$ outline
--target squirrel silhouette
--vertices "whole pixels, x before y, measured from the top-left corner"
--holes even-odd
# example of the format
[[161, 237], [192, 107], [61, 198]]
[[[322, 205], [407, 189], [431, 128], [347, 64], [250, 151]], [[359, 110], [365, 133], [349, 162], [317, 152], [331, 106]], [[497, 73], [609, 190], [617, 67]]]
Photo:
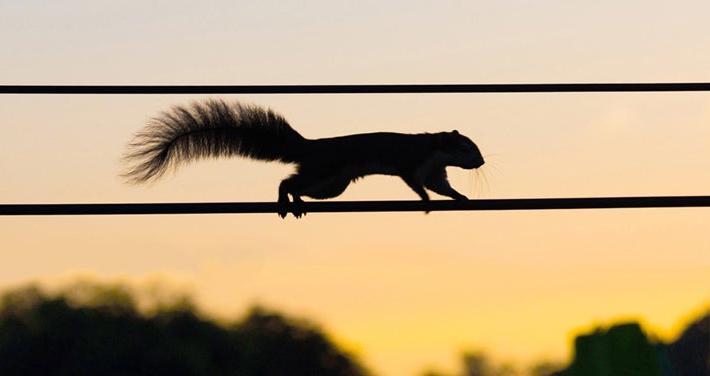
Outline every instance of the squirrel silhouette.
[[[379, 174], [398, 176], [425, 201], [430, 200], [426, 189], [459, 200], [468, 199], [451, 187], [445, 169], [448, 165], [472, 170], [484, 165], [484, 159], [475, 143], [455, 130], [450, 132], [411, 134], [381, 132], [315, 139], [307, 139], [294, 130], [281, 115], [258, 106], [212, 99], [202, 102], [195, 102], [188, 106], [176, 106], [154, 118], [130, 141], [124, 160], [129, 165], [123, 176], [129, 183], [143, 183], [155, 180], [181, 164], [201, 158], [241, 156], [259, 160], [297, 164], [296, 172], [282, 181], [278, 190], [279, 215], [283, 218], [290, 212], [299, 219], [304, 213], [301, 196], [322, 199], [332, 198], [341, 194], [351, 182], [368, 175]], [[289, 200], [289, 194], [293, 199], [293, 204]]]

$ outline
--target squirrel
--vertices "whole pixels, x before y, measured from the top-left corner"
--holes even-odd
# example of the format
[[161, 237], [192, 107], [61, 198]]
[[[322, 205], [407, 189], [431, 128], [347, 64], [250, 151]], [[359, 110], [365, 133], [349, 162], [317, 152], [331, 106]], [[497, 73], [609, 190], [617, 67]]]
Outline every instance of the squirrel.
[[[378, 174], [399, 176], [424, 201], [430, 200], [426, 189], [457, 200], [469, 199], [450, 186], [445, 169], [448, 165], [472, 170], [483, 165], [484, 160], [476, 144], [456, 130], [449, 132], [410, 134], [383, 132], [350, 135], [329, 138], [307, 139], [291, 127], [284, 117], [268, 109], [237, 102], [228, 103], [223, 100], [210, 99], [204, 102], [195, 102], [188, 106], [175, 106], [149, 121], [146, 127], [137, 133], [129, 144], [124, 159], [129, 165], [123, 176], [129, 183], [145, 183], [154, 180], [183, 163], [202, 158], [241, 156], [264, 161], [275, 161], [297, 165], [296, 172], [280, 182], [278, 190], [279, 216], [284, 219], [289, 211], [298, 218], [305, 214], [301, 204], [301, 195], [317, 199], [333, 198], [341, 194], [349, 184], [367, 175]], [[289, 200], [289, 194], [293, 199], [293, 205]]]

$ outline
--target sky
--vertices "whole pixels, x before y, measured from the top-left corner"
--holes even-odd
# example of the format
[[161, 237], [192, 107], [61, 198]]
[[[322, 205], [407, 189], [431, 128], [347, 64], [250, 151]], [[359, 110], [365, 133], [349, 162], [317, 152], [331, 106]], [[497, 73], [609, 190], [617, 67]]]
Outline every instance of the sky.
[[[660, 338], [672, 338], [693, 314], [710, 306], [710, 211], [703, 209], [645, 209], [511, 212], [312, 214], [301, 220], [281, 220], [275, 215], [228, 215], [0, 218], [0, 286], [9, 287], [32, 281], [55, 285], [79, 276], [139, 283], [158, 280], [190, 291], [207, 312], [225, 317], [236, 316], [255, 302], [316, 321], [380, 375], [414, 374], [426, 368], [454, 369], [458, 354], [465, 349], [485, 349], [496, 358], [524, 363], [543, 358], [566, 360], [573, 336], [594, 326], [636, 318]], [[145, 2], [0, 0], [0, 84], [278, 84], [639, 82], [710, 81], [710, 34], [707, 27], [708, 1], [375, 1]], [[710, 93], [600, 93], [582, 94], [225, 95], [220, 97], [267, 106], [284, 115], [299, 133], [314, 138], [385, 130], [410, 133], [458, 130], [477, 142], [488, 162], [478, 174], [450, 168], [451, 184], [472, 198], [489, 198], [707, 194], [710, 184]], [[236, 159], [195, 163], [147, 188], [125, 185], [118, 176], [126, 143], [151, 117], [170, 106], [211, 97], [188, 95], [1, 95], [0, 100], [0, 201], [7, 203], [255, 201], [275, 201], [278, 182], [293, 169], [289, 166]], [[350, 186], [338, 200], [418, 198], [397, 178], [372, 176]]]

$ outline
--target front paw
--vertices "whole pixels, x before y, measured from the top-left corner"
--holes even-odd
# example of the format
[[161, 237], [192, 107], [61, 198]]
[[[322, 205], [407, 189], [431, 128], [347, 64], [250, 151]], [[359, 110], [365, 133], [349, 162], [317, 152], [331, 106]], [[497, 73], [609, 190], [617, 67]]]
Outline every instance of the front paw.
[[[430, 202], [430, 200], [428, 199], [423, 199], [421, 202], [426, 206], [428, 206]], [[432, 211], [428, 208], [425, 208], [424, 211], [425, 214], [428, 214]]]
[[461, 194], [458, 195], [453, 198], [458, 201], [467, 201], [470, 199], [466, 196]]

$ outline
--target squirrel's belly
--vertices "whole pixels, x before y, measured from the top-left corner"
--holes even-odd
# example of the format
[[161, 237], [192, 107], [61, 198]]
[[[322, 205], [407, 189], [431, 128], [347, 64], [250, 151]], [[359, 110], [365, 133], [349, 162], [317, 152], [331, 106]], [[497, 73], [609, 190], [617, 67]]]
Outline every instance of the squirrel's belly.
[[386, 164], [374, 163], [372, 164], [368, 164], [356, 166], [349, 166], [344, 169], [343, 174], [349, 176], [351, 176], [356, 179], [357, 178], [369, 175], [400, 175], [401, 173], [399, 169], [394, 166], [388, 165]]

